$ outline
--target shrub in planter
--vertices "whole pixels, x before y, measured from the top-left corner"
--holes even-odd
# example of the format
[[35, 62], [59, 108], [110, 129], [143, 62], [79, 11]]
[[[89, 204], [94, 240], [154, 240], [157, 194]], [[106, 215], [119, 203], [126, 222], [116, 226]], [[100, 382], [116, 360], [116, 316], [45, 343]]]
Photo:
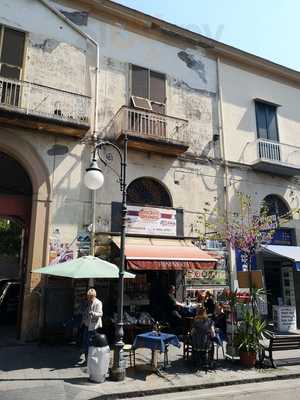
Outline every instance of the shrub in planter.
[[257, 355], [261, 349], [261, 340], [263, 339], [263, 335], [267, 330], [266, 323], [260, 317], [260, 316], [254, 313], [248, 307], [243, 313], [243, 319], [238, 324], [238, 329], [236, 337], [236, 345], [239, 349], [240, 359], [241, 364], [246, 367], [250, 368], [255, 366]]

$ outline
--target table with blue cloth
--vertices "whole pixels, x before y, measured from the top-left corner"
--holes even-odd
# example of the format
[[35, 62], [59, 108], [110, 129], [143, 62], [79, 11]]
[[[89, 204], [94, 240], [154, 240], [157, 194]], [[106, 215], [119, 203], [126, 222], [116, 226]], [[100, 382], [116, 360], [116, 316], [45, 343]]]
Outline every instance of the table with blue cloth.
[[133, 345], [133, 349], [142, 348], [147, 348], [151, 350], [152, 354], [151, 365], [157, 373], [158, 369], [158, 353], [164, 353], [164, 364], [166, 367], [166, 362], [168, 362], [168, 346], [171, 345], [175, 346], [179, 348], [181, 347], [178, 337], [174, 334], [165, 333], [152, 331], [152, 332], [143, 333], [136, 336]]

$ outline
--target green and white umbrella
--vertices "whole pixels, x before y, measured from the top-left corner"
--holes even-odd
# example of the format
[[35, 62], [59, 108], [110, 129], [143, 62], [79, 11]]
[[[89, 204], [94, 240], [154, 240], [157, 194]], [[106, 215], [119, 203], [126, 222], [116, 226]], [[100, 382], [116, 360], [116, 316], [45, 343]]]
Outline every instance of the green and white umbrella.
[[[61, 263], [56, 264], [33, 270], [32, 272], [36, 273], [47, 274], [47, 275], [65, 277], [76, 279], [83, 279], [112, 278], [119, 278], [119, 269], [116, 265], [101, 259], [101, 258], [90, 256], [84, 256], [79, 258]], [[135, 275], [131, 273], [124, 271], [124, 278], [135, 278]]]

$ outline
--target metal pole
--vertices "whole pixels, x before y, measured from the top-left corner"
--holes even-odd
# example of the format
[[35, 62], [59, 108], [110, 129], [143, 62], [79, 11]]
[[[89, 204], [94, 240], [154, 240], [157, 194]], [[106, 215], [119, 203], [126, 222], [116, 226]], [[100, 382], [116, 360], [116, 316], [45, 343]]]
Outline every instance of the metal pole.
[[124, 334], [123, 325], [123, 311], [124, 289], [125, 252], [126, 221], [127, 213], [127, 203], [126, 205], [127, 193], [126, 173], [127, 165], [127, 145], [128, 139], [126, 135], [124, 139], [123, 156], [121, 162], [121, 174], [120, 181], [122, 196], [121, 228], [120, 261], [118, 288], [118, 319], [115, 331], [115, 340], [113, 366], [111, 372], [111, 378], [115, 381], [123, 381], [125, 378], [126, 370], [123, 355], [123, 348], [124, 344], [123, 339]]

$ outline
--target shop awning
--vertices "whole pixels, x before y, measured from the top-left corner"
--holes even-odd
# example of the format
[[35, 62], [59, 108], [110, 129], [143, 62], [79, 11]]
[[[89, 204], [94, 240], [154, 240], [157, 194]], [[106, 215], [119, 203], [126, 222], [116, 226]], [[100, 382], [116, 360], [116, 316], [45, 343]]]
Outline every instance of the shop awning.
[[[127, 268], [135, 270], [169, 270], [214, 269], [217, 261], [217, 259], [195, 246], [189, 241], [185, 240], [167, 239], [137, 238], [132, 238], [130, 237], [126, 239], [125, 253], [127, 262]], [[119, 237], [113, 239], [113, 241], [119, 248], [120, 244], [120, 240]]]
[[280, 256], [294, 262], [296, 267], [297, 271], [300, 271], [300, 247], [298, 246], [292, 246], [272, 245], [263, 245], [262, 247], [265, 252], [275, 255]]

